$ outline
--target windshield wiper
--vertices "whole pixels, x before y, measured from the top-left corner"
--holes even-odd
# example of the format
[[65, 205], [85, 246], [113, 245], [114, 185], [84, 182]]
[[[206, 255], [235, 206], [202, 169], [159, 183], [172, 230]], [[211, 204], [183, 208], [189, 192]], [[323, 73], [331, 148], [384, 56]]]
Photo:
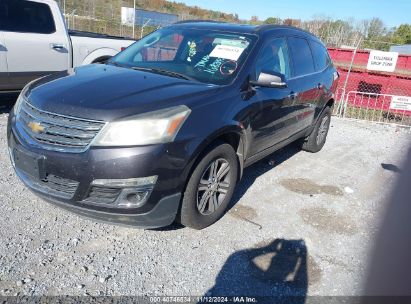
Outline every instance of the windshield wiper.
[[131, 67], [132, 69], [141, 71], [145, 71], [159, 74], [177, 78], [193, 81], [198, 81], [193, 78], [177, 72], [155, 68], [134, 67]]

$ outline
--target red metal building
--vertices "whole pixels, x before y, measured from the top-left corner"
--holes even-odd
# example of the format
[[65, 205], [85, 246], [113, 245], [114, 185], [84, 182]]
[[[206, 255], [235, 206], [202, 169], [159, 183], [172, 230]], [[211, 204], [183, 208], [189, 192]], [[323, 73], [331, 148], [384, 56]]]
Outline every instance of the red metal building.
[[[401, 96], [411, 96], [411, 55], [399, 55], [395, 71], [391, 73], [385, 72], [368, 71], [367, 67], [370, 51], [360, 50], [356, 52], [351, 70], [345, 90], [345, 94], [352, 92], [360, 92], [367, 93], [362, 95], [383, 94]], [[346, 78], [351, 64], [352, 58], [354, 54], [354, 50], [349, 49], [329, 48], [329, 53], [341, 76], [338, 91], [342, 95]], [[373, 97], [376, 101], [370, 105], [366, 98], [362, 97], [360, 102], [358, 98], [349, 98], [348, 102], [357, 107], [365, 107], [364, 102], [368, 107], [386, 110], [388, 111], [390, 107], [391, 97], [383, 96]], [[411, 114], [408, 110], [407, 115]]]

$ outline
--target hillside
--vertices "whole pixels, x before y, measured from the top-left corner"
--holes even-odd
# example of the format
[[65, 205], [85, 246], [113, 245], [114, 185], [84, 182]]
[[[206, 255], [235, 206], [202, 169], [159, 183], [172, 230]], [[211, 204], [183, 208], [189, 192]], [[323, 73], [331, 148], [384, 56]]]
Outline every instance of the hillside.
[[[131, 36], [132, 33], [129, 27], [121, 25], [121, 7], [133, 7], [133, 1], [131, 0], [57, 0], [66, 17], [67, 23], [70, 29], [84, 30], [110, 34], [114, 35]], [[210, 19], [231, 22], [239, 22], [238, 15], [224, 13], [218, 11], [202, 9], [196, 6], [192, 7], [181, 3], [162, 0], [136, 0], [136, 8], [154, 11], [174, 14], [178, 16], [180, 20], [197, 19]], [[144, 34], [155, 29], [156, 28], [146, 28]]]
[[[160, 0], [136, 0], [136, 6], [137, 8], [162, 12], [175, 14], [184, 17], [192, 17], [198, 19], [214, 19], [234, 22], [239, 21], [238, 15], [224, 13], [219, 11], [203, 9], [197, 6], [187, 6], [186, 4], [172, 1]], [[106, 15], [111, 18], [115, 15], [120, 15], [121, 6], [128, 7], [133, 7], [133, 0], [116, 0], [112, 1], [108, 0], [58, 0], [63, 10], [64, 2], [66, 6], [66, 13], [71, 13], [75, 8], [77, 14], [85, 15], [91, 13], [91, 14]]]
[[[138, 0], [137, 3], [137, 7], [143, 9], [165, 12], [174, 14], [178, 15], [183, 19], [187, 19], [191, 18], [196, 19], [207, 19], [220, 20], [230, 22], [238, 22], [239, 20], [238, 15], [228, 14], [221, 12], [212, 10], [208, 10], [195, 6], [194, 7], [188, 6], [182, 3], [174, 2], [163, 0]], [[124, 3], [128, 3], [131, 8], [133, 4], [132, 1], [124, 1]]]

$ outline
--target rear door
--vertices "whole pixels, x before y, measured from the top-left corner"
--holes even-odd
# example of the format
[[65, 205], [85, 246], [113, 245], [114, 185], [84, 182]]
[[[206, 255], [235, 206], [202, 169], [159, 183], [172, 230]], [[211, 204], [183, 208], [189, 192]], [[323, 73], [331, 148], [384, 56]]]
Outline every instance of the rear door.
[[315, 63], [318, 80], [319, 96], [316, 114], [316, 118], [322, 110], [325, 105], [329, 100], [332, 96], [333, 92], [334, 82], [338, 75], [333, 67], [327, 50], [325, 46], [318, 41], [310, 40], [310, 43]]
[[304, 37], [294, 36], [289, 36], [288, 41], [292, 63], [292, 76], [289, 82], [289, 86], [293, 87], [295, 96], [294, 105], [296, 116], [296, 132], [302, 131], [313, 124], [315, 112], [319, 97], [320, 85], [314, 62], [313, 57], [308, 40]]
[[[64, 25], [57, 3], [53, 1], [47, 2], [4, 0], [0, 0], [0, 7], [4, 8], [3, 34], [6, 50], [10, 84], [15, 89], [21, 89], [25, 84], [33, 79], [58, 71], [66, 70], [69, 65], [69, 42]], [[57, 24], [55, 23], [52, 11], [59, 13], [55, 13]]]

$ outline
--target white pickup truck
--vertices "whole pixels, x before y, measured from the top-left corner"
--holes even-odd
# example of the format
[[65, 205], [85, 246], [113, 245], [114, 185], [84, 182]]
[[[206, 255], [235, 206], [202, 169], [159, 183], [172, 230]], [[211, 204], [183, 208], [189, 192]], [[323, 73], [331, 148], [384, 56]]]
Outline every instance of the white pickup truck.
[[106, 60], [134, 42], [124, 38], [77, 31], [68, 31], [65, 24], [64, 18], [56, 1], [52, 0], [0, 0], [0, 93], [4, 92], [19, 91], [31, 80], [44, 75], [82, 65], [101, 62]]

